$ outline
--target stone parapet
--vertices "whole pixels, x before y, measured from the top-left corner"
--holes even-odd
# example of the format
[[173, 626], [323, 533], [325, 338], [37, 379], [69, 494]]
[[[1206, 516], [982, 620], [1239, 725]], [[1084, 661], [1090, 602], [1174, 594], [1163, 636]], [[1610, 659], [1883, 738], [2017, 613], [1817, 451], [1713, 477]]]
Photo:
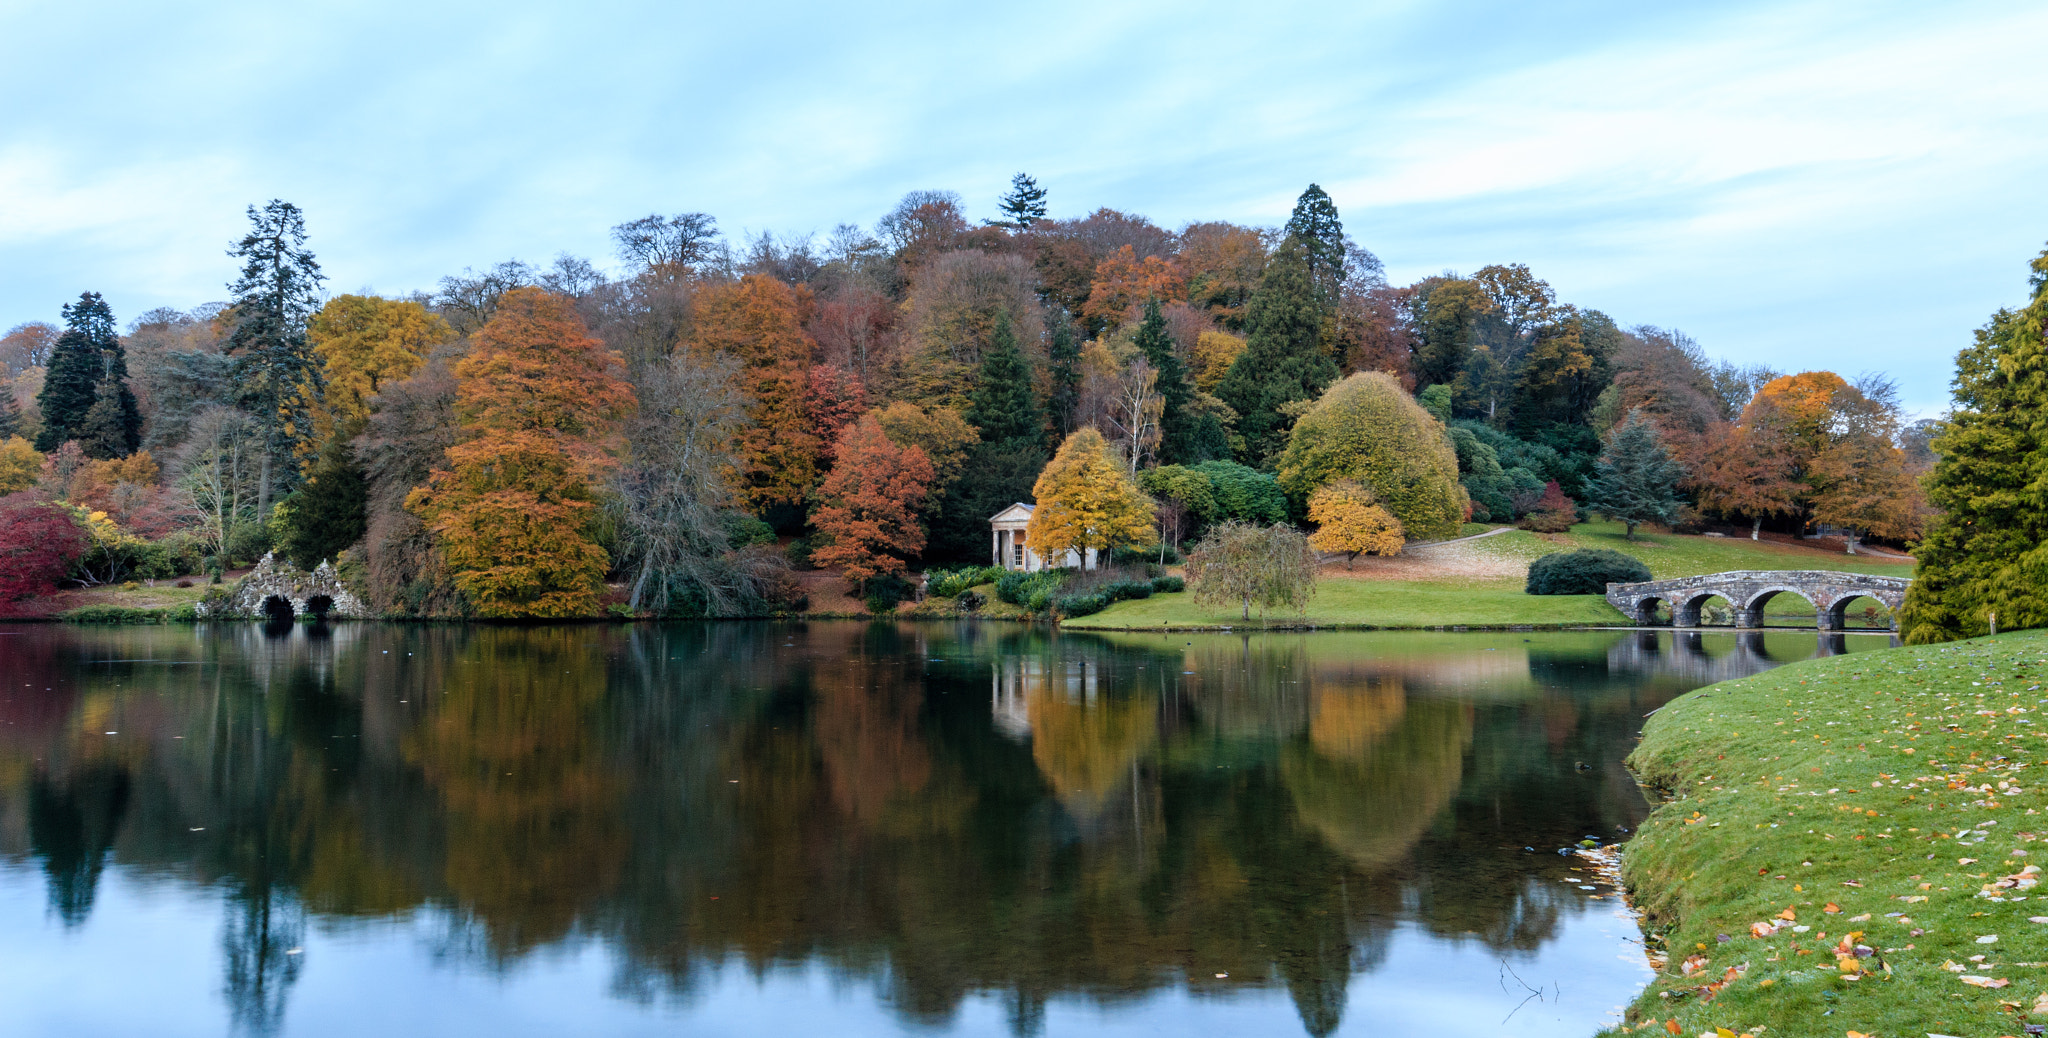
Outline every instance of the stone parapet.
[[1734, 571], [1659, 581], [1607, 585], [1606, 600], [1638, 624], [1654, 623], [1656, 603], [1662, 602], [1670, 609], [1672, 627], [1698, 627], [1702, 605], [1715, 596], [1725, 599], [1735, 611], [1735, 625], [1740, 628], [1762, 628], [1764, 606], [1777, 595], [1790, 593], [1804, 599], [1816, 608], [1816, 626], [1822, 631], [1839, 630], [1844, 626], [1844, 609], [1851, 600], [1866, 596], [1878, 600], [1895, 614], [1902, 604], [1911, 579], [1834, 571]]

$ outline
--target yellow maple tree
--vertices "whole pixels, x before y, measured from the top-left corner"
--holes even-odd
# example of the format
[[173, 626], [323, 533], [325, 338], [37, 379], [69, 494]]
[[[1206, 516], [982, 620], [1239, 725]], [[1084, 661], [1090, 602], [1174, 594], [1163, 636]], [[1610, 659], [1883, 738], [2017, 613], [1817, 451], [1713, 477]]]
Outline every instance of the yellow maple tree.
[[1340, 480], [1318, 489], [1309, 500], [1308, 518], [1320, 526], [1309, 538], [1310, 546], [1320, 552], [1342, 552], [1347, 554], [1347, 569], [1360, 554], [1389, 555], [1398, 553], [1405, 543], [1405, 532], [1398, 519], [1377, 503], [1370, 490], [1354, 480]]
[[1103, 552], [1118, 546], [1137, 546], [1151, 543], [1155, 535], [1153, 526], [1154, 504], [1134, 483], [1125, 465], [1098, 431], [1085, 427], [1068, 436], [1053, 459], [1040, 474], [1033, 489], [1036, 506], [1026, 532], [1027, 542], [1039, 556], [1054, 565], [1069, 549], [1085, 555], [1087, 548]]
[[454, 338], [453, 330], [443, 318], [416, 302], [346, 294], [330, 299], [308, 322], [307, 338], [322, 360], [327, 387], [326, 404], [337, 424], [345, 426], [360, 422], [368, 415], [368, 399], [388, 384], [408, 378], [424, 364], [431, 348]]

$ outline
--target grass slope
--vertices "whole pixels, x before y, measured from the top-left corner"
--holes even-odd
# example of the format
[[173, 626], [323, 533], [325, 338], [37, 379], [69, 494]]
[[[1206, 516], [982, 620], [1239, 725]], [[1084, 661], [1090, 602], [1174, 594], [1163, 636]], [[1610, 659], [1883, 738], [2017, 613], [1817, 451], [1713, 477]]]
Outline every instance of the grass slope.
[[1670, 795], [1624, 848], [1624, 875], [1653, 939], [1669, 949], [1669, 961], [1617, 1030], [1691, 1035], [1762, 1028], [1772, 1038], [1812, 1035], [2019, 1035], [2048, 1016], [2048, 887], [2001, 881], [2046, 858], [2044, 796], [2026, 772], [2043, 759], [2048, 713], [2048, 632], [2026, 632], [1947, 645], [1888, 649], [1792, 664], [1752, 678], [1697, 690], [1655, 714], [1629, 762], [1646, 784]]
[[[1269, 614], [1271, 623], [1340, 627], [1563, 626], [1624, 623], [1626, 618], [1598, 596], [1527, 596], [1520, 576], [1466, 577], [1447, 564], [1445, 576], [1416, 579], [1374, 579], [1369, 572], [1351, 577], [1335, 569], [1321, 582], [1305, 616]], [[1562, 535], [1545, 536], [1518, 530], [1430, 550], [1457, 553], [1458, 566], [1522, 573], [1529, 562], [1548, 554], [1582, 548], [1606, 548], [1642, 559], [1657, 579], [1748, 569], [1827, 569], [1910, 577], [1914, 565], [1772, 541], [1639, 533], [1635, 541], [1625, 541], [1620, 523], [1585, 523]], [[1190, 595], [1176, 594], [1118, 603], [1100, 613], [1062, 623], [1075, 629], [1143, 629], [1244, 625], [1238, 609], [1196, 603]], [[1793, 596], [1780, 595], [1766, 607], [1769, 615], [1794, 617], [1810, 627], [1813, 607]], [[1261, 624], [1255, 609], [1252, 624]]]

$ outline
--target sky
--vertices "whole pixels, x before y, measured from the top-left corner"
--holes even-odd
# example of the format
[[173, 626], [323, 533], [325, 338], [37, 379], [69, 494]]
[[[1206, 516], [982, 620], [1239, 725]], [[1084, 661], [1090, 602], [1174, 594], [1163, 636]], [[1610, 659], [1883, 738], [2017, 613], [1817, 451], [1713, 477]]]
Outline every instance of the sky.
[[0, 325], [50, 319], [83, 289], [104, 293], [118, 317], [224, 299], [247, 205], [281, 197], [300, 205], [332, 292], [430, 290], [442, 276], [515, 258], [544, 264], [563, 251], [613, 265], [608, 228], [647, 213], [711, 212], [726, 232], [827, 233], [839, 222], [870, 226], [910, 189], [957, 190], [974, 217], [991, 216], [1013, 172], [1032, 172], [1059, 218], [1111, 206], [1174, 227], [1199, 219], [1277, 226], [1310, 181], [1331, 192], [1351, 236], [1379, 255], [1393, 280], [1524, 262], [1566, 302], [1690, 334], [1713, 356], [1790, 371], [1887, 372], [1918, 414], [1944, 407], [1955, 354], [1996, 309], [2025, 301], [2027, 262], [2048, 243], [2048, 6], [2035, 1], [1919, 3], [1147, 3], [724, 5], [681, 3], [68, 3], [0, 3]]

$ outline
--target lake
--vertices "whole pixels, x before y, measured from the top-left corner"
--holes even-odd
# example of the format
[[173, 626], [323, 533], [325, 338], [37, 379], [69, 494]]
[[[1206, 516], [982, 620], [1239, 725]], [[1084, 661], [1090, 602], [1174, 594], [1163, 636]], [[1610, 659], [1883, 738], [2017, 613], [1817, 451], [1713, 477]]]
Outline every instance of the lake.
[[1646, 631], [1085, 635], [1012, 624], [851, 622], [516, 627], [363, 624], [104, 628], [0, 624], [0, 1000], [8, 1035], [696, 1034], [945, 1035], [1304, 1034], [1591, 1035], [1650, 978], [1635, 925], [1613, 888], [1572, 844], [1624, 840], [1650, 808], [1622, 765], [1647, 714], [1683, 691], [1802, 658], [1888, 644], [1884, 636]]

